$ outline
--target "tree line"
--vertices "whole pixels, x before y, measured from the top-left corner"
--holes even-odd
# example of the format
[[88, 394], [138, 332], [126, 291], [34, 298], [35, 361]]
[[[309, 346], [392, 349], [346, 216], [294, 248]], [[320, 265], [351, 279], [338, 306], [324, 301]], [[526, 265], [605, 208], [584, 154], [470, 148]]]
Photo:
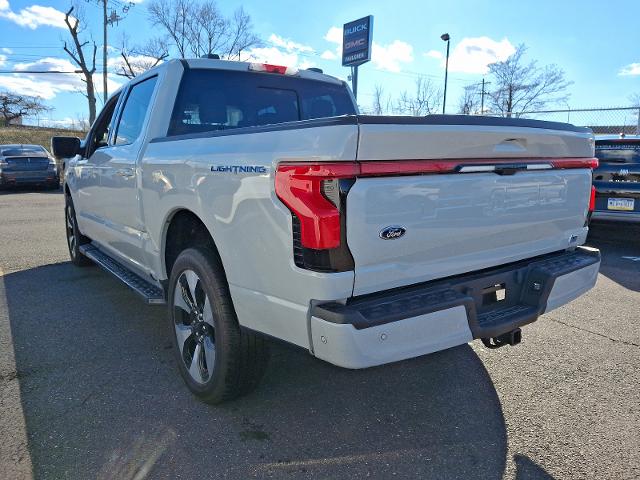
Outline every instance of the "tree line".
[[[454, 113], [470, 115], [495, 115], [509, 117], [513, 116], [517, 117], [528, 111], [540, 110], [550, 105], [565, 102], [568, 98], [567, 88], [573, 83], [566, 80], [564, 71], [555, 64], [539, 67], [535, 60], [525, 61], [526, 45], [520, 45], [512, 55], [505, 60], [488, 65], [488, 79], [483, 83], [475, 83], [464, 87]], [[382, 86], [375, 86], [371, 111], [378, 115], [390, 113], [418, 116], [442, 112], [442, 90], [436, 86], [434, 81], [425, 77], [417, 77], [413, 91], [402, 91], [395, 100], [390, 95], [386, 95]]]

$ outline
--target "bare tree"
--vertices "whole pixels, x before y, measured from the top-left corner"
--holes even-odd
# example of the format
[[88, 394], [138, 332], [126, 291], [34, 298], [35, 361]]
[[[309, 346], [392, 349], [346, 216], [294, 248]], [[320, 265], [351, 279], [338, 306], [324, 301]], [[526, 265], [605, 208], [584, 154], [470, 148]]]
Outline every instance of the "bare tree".
[[0, 92], [0, 124], [4, 127], [8, 127], [11, 121], [25, 117], [35, 115], [50, 110], [50, 107], [44, 105], [41, 100], [35, 97], [31, 97], [7, 92]]
[[81, 28], [81, 20], [77, 17], [70, 16], [75, 8], [72, 6], [65, 14], [64, 20], [72, 39], [72, 44], [69, 48], [66, 41], [64, 43], [64, 50], [79, 68], [83, 78], [82, 79], [85, 84], [86, 91], [85, 95], [88, 101], [89, 113], [89, 122], [92, 124], [96, 116], [96, 99], [93, 75], [96, 70], [96, 57], [97, 47], [95, 42], [93, 42], [93, 48], [89, 47], [89, 53], [91, 60], [91, 68], [84, 53], [84, 48], [91, 44], [88, 40], [84, 41], [80, 41]]
[[250, 17], [241, 6], [234, 13], [229, 22], [229, 40], [227, 43], [227, 47], [225, 56], [229, 59], [234, 60], [234, 59], [241, 60], [241, 53], [253, 47], [257, 47], [263, 44], [260, 39], [253, 31], [253, 26]]
[[635, 106], [640, 107], [640, 93], [634, 93], [628, 97], [630, 102], [631, 102], [631, 106]]
[[170, 41], [171, 41], [177, 50], [180, 58], [185, 58], [188, 50], [187, 29], [188, 23], [192, 21], [195, 13], [193, 3], [187, 0], [153, 0], [148, 7], [148, 11], [151, 21], [154, 25], [162, 28]]
[[372, 110], [374, 115], [382, 115], [386, 113], [389, 109], [389, 104], [390, 100], [387, 98], [385, 102], [384, 90], [382, 86], [378, 84], [376, 84], [374, 89]]
[[459, 100], [458, 113], [468, 115], [472, 115], [480, 113], [481, 105], [481, 92], [477, 83], [463, 87], [463, 93]]
[[397, 109], [399, 113], [414, 116], [423, 116], [434, 113], [440, 108], [440, 103], [441, 93], [439, 89], [436, 89], [430, 80], [423, 77], [417, 77], [415, 84], [415, 92], [413, 95], [404, 90], [397, 102]]
[[129, 48], [127, 36], [123, 36], [121, 51], [122, 62], [119, 66], [118, 74], [128, 78], [132, 78], [158, 65], [169, 56], [167, 42], [162, 38], [156, 38], [150, 39], [145, 45]]
[[567, 88], [573, 83], [566, 80], [562, 69], [553, 64], [538, 68], [536, 60], [525, 64], [523, 57], [527, 48], [522, 44], [517, 47], [516, 52], [504, 61], [494, 63], [489, 65], [489, 71], [493, 78], [494, 88], [488, 92], [489, 101], [493, 110], [505, 116], [519, 116], [525, 111], [542, 109], [548, 105], [568, 100]]
[[185, 0], [153, 0], [149, 5], [148, 9], [151, 20], [153, 24], [162, 28], [167, 37], [176, 49], [179, 56], [184, 59], [188, 55], [199, 57], [211, 54], [219, 54], [222, 58], [233, 59], [239, 59], [243, 50], [260, 45], [260, 40], [254, 32], [250, 16], [241, 8], [237, 9], [230, 18], [225, 17], [219, 10], [215, 1], [207, 0], [201, 3], [196, 3]]

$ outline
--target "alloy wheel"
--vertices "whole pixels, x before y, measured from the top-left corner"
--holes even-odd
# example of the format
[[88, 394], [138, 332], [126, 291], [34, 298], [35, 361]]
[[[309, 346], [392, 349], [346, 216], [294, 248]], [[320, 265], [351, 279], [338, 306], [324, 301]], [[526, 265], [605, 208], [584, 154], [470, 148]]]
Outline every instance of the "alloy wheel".
[[174, 327], [181, 358], [192, 379], [199, 384], [203, 384], [210, 380], [214, 370], [216, 350], [215, 341], [215, 329], [210, 300], [204, 290], [202, 281], [193, 270], [185, 270], [179, 275], [174, 292], [173, 304], [174, 308]]
[[75, 222], [74, 218], [73, 211], [69, 205], [66, 208], [66, 216], [65, 220], [66, 226], [67, 238], [70, 254], [73, 257], [75, 257], [76, 240], [75, 231]]

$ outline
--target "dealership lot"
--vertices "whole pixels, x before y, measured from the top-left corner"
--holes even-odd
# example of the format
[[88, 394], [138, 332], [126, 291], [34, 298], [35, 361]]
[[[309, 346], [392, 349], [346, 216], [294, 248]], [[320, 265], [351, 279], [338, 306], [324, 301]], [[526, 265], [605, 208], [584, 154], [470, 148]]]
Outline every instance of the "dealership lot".
[[132, 292], [97, 268], [78, 269], [69, 264], [64, 236], [62, 194], [24, 190], [0, 193], [0, 469], [11, 478], [144, 478], [145, 471], [152, 478], [343, 478], [347, 476], [385, 478], [638, 478], [640, 470], [640, 226], [595, 225], [588, 243], [602, 249], [603, 263], [596, 289], [523, 329], [523, 344], [490, 352], [478, 342], [413, 360], [362, 371], [341, 370], [315, 359], [302, 350], [274, 343], [269, 370], [260, 388], [248, 397], [215, 408], [198, 402], [184, 386], [173, 360], [164, 307], [145, 307]]

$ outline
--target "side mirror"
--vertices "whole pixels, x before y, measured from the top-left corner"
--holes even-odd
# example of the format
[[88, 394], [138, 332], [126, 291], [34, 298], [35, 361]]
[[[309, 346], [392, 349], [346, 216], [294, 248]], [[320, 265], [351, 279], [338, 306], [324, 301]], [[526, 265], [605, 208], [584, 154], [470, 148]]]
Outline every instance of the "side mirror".
[[76, 137], [58, 136], [54, 136], [51, 140], [51, 150], [54, 157], [59, 158], [69, 158], [73, 157], [80, 152], [80, 139]]

